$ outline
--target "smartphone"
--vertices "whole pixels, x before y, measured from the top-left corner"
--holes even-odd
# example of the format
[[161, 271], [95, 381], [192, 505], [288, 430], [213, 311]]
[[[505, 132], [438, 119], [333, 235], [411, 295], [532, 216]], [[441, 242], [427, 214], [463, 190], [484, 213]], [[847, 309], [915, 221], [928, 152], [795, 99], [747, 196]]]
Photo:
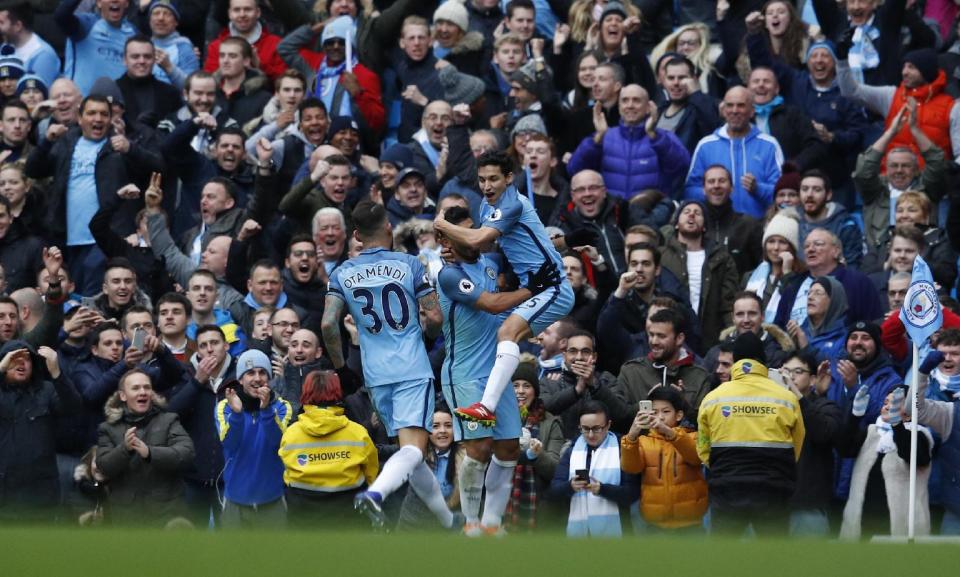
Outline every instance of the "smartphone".
[[576, 479], [583, 481], [589, 481], [589, 471], [586, 469], [579, 469], [575, 471]]
[[638, 404], [638, 410], [641, 412], [653, 412], [652, 401], [648, 400], [641, 400]]
[[131, 347], [139, 350], [143, 350], [144, 342], [146, 334], [144, 329], [139, 328], [135, 330], [133, 339], [131, 345]]

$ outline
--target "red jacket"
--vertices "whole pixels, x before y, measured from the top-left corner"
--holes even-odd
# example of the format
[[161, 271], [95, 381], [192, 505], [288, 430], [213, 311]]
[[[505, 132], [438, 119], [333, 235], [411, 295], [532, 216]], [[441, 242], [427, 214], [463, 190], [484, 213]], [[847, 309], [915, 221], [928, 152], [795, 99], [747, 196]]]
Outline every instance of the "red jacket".
[[[945, 92], [946, 78], [944, 71], [940, 70], [936, 79], [930, 83], [909, 90], [901, 83], [897, 88], [885, 122], [885, 128], [890, 127], [898, 112], [906, 104], [908, 96], [917, 100], [918, 122], [920, 128], [945, 154], [948, 159], [953, 158], [950, 134], [950, 113], [955, 101]], [[910, 132], [909, 126], [905, 124], [900, 132], [896, 134], [887, 147], [887, 151], [897, 147], [906, 147], [914, 150], [922, 165], [922, 157]]]
[[[899, 362], [907, 358], [911, 350], [905, 327], [899, 317], [898, 311], [888, 316], [881, 326], [882, 334], [881, 338], [883, 346], [894, 359]], [[943, 310], [943, 328], [960, 328], [960, 317], [944, 306]]]
[[[269, 33], [264, 26], [260, 37], [254, 45], [260, 64], [259, 68], [269, 79], [271, 83], [269, 90], [273, 92], [273, 83], [288, 67], [276, 51], [282, 37]], [[203, 67], [205, 71], [212, 73], [218, 69], [219, 63], [219, 47], [222, 41], [230, 35], [229, 26], [220, 32], [220, 35], [208, 46], [207, 57]]]
[[[368, 127], [376, 133], [380, 133], [385, 126], [386, 118], [381, 92], [381, 84], [378, 76], [362, 64], [358, 63], [353, 67], [353, 73], [362, 89], [360, 93], [353, 99]], [[301, 48], [299, 53], [315, 72], [323, 64], [325, 57], [323, 53]], [[309, 92], [314, 94], [316, 79], [313, 86], [309, 87]], [[335, 111], [328, 111], [331, 116], [336, 115]]]

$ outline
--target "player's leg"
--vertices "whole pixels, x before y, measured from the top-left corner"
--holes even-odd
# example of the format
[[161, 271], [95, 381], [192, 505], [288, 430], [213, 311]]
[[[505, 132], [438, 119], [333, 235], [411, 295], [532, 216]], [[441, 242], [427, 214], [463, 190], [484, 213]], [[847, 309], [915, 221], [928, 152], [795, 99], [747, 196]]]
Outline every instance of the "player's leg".
[[486, 493], [481, 524], [484, 531], [489, 534], [500, 534], [503, 517], [513, 491], [514, 473], [519, 456], [519, 438], [522, 428], [522, 422], [515, 393], [511, 386], [503, 392], [498, 404], [496, 425], [493, 431], [493, 456], [487, 469], [484, 484]]
[[[448, 507], [444, 498], [438, 481], [433, 471], [423, 460], [423, 456], [429, 437], [429, 431], [424, 428], [413, 427], [401, 429], [399, 437], [402, 451], [405, 447], [417, 446], [420, 453], [420, 460], [409, 474], [408, 481], [412, 490], [437, 517], [443, 527], [450, 528], [454, 522], [454, 516]], [[430, 414], [434, 413], [431, 407]]]
[[557, 287], [548, 290], [521, 303], [507, 318], [498, 331], [498, 344], [496, 360], [487, 383], [480, 403], [456, 409], [457, 414], [466, 419], [476, 421], [491, 427], [496, 421], [495, 412], [500, 399], [519, 363], [520, 352], [518, 343], [523, 339], [540, 332], [557, 320], [569, 314], [574, 302], [572, 290], [567, 282]]
[[[432, 387], [429, 381], [417, 381], [410, 383], [404, 383], [370, 388], [369, 391], [376, 410], [390, 437], [398, 436], [400, 449], [387, 460], [376, 479], [366, 491], [359, 493], [355, 499], [355, 507], [367, 515], [376, 527], [382, 527], [385, 519], [382, 510], [382, 502], [405, 483], [419, 464], [423, 463], [424, 455], [428, 441], [427, 423], [424, 417], [418, 416], [416, 407], [411, 412], [411, 404], [402, 402], [405, 394], [418, 396], [422, 411], [429, 409], [429, 415], [433, 414]], [[400, 415], [405, 418], [397, 418], [398, 410]]]
[[[465, 518], [464, 532], [469, 536], [478, 536], [483, 533], [480, 528], [480, 513], [483, 496], [485, 474], [493, 449], [492, 429], [481, 427], [477, 423], [466, 421], [454, 413], [453, 418], [454, 439], [465, 449], [465, 455], [457, 470], [459, 490], [461, 501], [461, 510]], [[481, 398], [485, 380], [474, 380], [453, 385], [443, 385], [442, 390], [447, 406], [455, 407], [461, 404], [472, 404]]]
[[523, 339], [531, 335], [530, 327], [526, 319], [514, 312], [506, 319], [498, 330], [498, 342], [496, 359], [484, 389], [483, 395], [479, 403], [456, 409], [456, 414], [465, 419], [475, 421], [486, 426], [493, 426], [496, 422], [495, 414], [499, 400], [519, 364], [520, 354], [518, 343]]

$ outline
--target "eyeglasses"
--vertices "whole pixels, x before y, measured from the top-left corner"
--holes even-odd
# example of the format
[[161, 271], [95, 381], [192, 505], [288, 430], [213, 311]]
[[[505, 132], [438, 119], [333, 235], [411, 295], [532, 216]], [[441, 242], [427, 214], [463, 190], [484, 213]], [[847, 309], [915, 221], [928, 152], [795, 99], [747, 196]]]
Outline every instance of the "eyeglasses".
[[589, 356], [593, 354], [593, 349], [589, 348], [578, 349], [576, 348], [567, 348], [565, 351], [566, 354], [573, 356]]
[[821, 240], [815, 240], [817, 241], [812, 241], [805, 244], [803, 248], [813, 248], [820, 249], [825, 247], [829, 244], [825, 241]]
[[793, 368], [782, 367], [781, 370], [787, 372], [792, 375], [797, 376], [805, 374], [812, 374], [809, 370], [801, 367]]
[[602, 433], [606, 428], [606, 424], [601, 426], [588, 427], [580, 426], [579, 428], [582, 434], [587, 435], [593, 435]]
[[677, 43], [677, 47], [688, 46], [700, 46], [701, 42], [699, 39], [691, 39], [687, 40], [679, 40]]
[[301, 325], [299, 322], [277, 321], [270, 324], [275, 327], [279, 327], [283, 329], [291, 328], [295, 329], [299, 329]]
[[571, 190], [571, 194], [581, 194], [587, 191], [592, 192], [598, 192], [604, 190], [604, 185], [600, 184], [593, 184], [591, 185], [582, 186]]

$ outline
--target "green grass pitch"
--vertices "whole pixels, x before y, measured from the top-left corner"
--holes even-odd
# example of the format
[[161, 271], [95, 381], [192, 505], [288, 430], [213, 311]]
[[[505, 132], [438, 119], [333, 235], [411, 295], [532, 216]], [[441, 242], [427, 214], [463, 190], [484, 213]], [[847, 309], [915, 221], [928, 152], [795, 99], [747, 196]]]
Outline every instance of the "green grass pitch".
[[909, 545], [825, 542], [821, 541], [730, 541], [702, 538], [645, 538], [632, 536], [613, 541], [569, 540], [560, 535], [514, 535], [501, 539], [469, 540], [463, 537], [443, 534], [374, 535], [359, 533], [305, 532], [230, 532], [82, 529], [0, 528], [0, 575], [7, 577], [148, 576], [183, 577], [222, 575], [361, 577], [503, 577], [545, 575], [553, 577], [620, 577], [637, 576], [678, 577], [761, 576], [765, 577], [878, 576], [960, 576], [960, 545]]

